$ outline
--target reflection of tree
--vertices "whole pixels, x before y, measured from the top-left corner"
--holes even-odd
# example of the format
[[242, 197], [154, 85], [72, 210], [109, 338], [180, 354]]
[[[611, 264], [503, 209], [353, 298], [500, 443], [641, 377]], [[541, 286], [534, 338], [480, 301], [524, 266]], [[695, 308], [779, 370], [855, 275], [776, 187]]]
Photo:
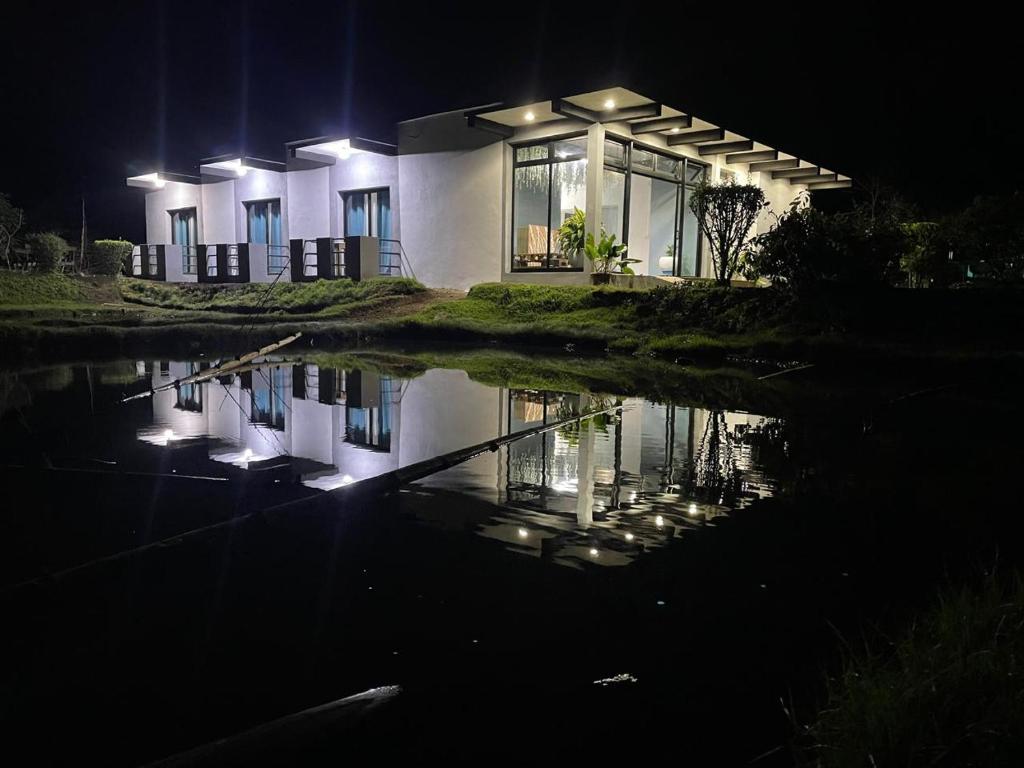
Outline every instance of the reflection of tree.
[[736, 465], [733, 439], [726, 422], [724, 411], [718, 410], [709, 412], [702, 435], [696, 447], [692, 465], [692, 482], [694, 489], [703, 491], [710, 498], [720, 500], [733, 495], [739, 490], [739, 473]]

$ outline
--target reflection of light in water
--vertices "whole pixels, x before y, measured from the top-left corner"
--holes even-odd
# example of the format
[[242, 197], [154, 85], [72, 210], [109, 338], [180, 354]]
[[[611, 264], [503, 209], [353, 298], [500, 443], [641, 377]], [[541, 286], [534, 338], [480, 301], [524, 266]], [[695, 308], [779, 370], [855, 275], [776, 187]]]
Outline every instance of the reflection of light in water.
[[164, 432], [163, 437], [164, 435], [165, 440], [169, 441], [173, 438], [174, 434], [172, 429], [166, 429]]
[[697, 507], [695, 503], [689, 503], [688, 514], [691, 516], [696, 516], [698, 512]]
[[633, 533], [627, 532], [625, 535], [625, 540], [628, 541], [633, 541], [635, 537]]
[[314, 478], [302, 480], [302, 485], [320, 490], [328, 491], [343, 487], [351, 484], [356, 481], [351, 474], [336, 474], [323, 477]]
[[599, 551], [595, 548], [590, 548], [589, 552], [591, 556], [596, 557], [599, 555]]
[[660, 528], [664, 526], [664, 519], [662, 515], [657, 515], [655, 519], [655, 522], [656, 526]]
[[524, 528], [519, 528], [518, 530], [518, 534], [520, 538], [526, 538], [528, 535], [528, 531]]
[[576, 493], [578, 488], [578, 478], [570, 478], [572, 479], [558, 481], [552, 484], [552, 489], [560, 492], [569, 493]]

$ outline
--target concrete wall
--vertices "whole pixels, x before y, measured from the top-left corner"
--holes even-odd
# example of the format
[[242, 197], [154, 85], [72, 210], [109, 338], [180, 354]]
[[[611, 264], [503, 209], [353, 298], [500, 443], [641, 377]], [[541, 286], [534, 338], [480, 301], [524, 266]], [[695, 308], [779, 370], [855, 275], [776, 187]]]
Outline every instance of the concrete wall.
[[286, 173], [289, 238], [313, 239], [328, 236], [331, 231], [331, 197], [329, 192], [331, 171], [331, 167], [324, 167], [309, 170], [293, 171]]
[[234, 180], [226, 180], [201, 185], [204, 219], [206, 223], [200, 243], [204, 244], [237, 243]]
[[474, 284], [500, 280], [502, 271], [504, 232], [504, 203], [508, 193], [504, 164], [504, 145], [491, 144], [477, 149], [406, 155], [399, 156], [399, 187], [403, 210], [401, 231], [403, 246], [417, 278], [429, 286], [466, 289]]
[[147, 192], [145, 196], [146, 234], [148, 244], [170, 244], [172, 239], [170, 211], [186, 208], [197, 208], [197, 234], [199, 242], [203, 242], [204, 222], [201, 185], [167, 181], [163, 189]]

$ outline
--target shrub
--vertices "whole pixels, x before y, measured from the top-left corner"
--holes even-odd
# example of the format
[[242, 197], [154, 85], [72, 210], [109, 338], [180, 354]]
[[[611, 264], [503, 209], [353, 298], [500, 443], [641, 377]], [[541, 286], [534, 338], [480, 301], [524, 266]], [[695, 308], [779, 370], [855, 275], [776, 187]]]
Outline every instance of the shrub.
[[89, 257], [90, 270], [95, 274], [110, 275], [116, 275], [122, 273], [130, 262], [133, 244], [127, 240], [108, 239], [94, 241], [90, 250]]
[[969, 263], [972, 272], [977, 276], [1005, 282], [1021, 280], [1024, 276], [1024, 195], [1018, 193], [1007, 197], [977, 197], [967, 209], [948, 221], [950, 233], [949, 239], [957, 259]]
[[60, 236], [51, 232], [39, 233], [31, 235], [27, 238], [32, 258], [38, 271], [55, 271], [59, 266], [65, 254], [69, 249], [67, 242]]
[[907, 250], [907, 234], [903, 224], [888, 216], [874, 216], [862, 209], [832, 214], [805, 206], [798, 199], [777, 221], [769, 231], [754, 238], [743, 262], [743, 271], [748, 277], [769, 279], [795, 293], [805, 293], [825, 282], [865, 285], [895, 280], [899, 274], [900, 262]]

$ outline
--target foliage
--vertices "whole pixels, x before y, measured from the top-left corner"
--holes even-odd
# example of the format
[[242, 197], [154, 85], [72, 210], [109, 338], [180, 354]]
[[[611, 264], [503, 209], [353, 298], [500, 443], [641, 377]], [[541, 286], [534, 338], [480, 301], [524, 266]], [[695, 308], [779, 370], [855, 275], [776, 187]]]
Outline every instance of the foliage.
[[710, 246], [716, 281], [727, 286], [739, 267], [742, 252], [750, 230], [762, 210], [768, 205], [763, 190], [754, 185], [739, 185], [732, 182], [716, 185], [703, 179], [695, 188], [691, 197], [690, 206]]
[[947, 224], [947, 236], [957, 261], [969, 263], [972, 273], [980, 277], [1002, 282], [1018, 282], [1024, 277], [1024, 194], [1018, 193], [1005, 197], [978, 197], [961, 213], [950, 218]]
[[949, 258], [948, 227], [942, 223], [920, 221], [904, 224], [903, 228], [906, 239], [906, 246], [901, 262], [901, 267], [907, 274], [909, 287], [947, 287], [962, 278], [962, 268]]
[[830, 685], [828, 704], [808, 731], [819, 763], [822, 767], [970, 765], [1001, 766], [1020, 765], [1024, 749], [1024, 699], [1021, 695], [1021, 677], [1024, 673], [1024, 586], [1018, 576], [1008, 587], [991, 575], [980, 588], [949, 590], [895, 642], [882, 642], [879, 649], [850, 654], [838, 679]]
[[113, 275], [121, 274], [130, 263], [133, 244], [125, 240], [106, 239], [94, 241], [89, 253], [89, 262], [91, 270], [94, 274]]
[[634, 274], [632, 269], [627, 266], [631, 263], [638, 263], [639, 260], [626, 258], [627, 246], [623, 244], [615, 244], [616, 235], [606, 233], [602, 228], [600, 241], [595, 242], [594, 233], [587, 234], [584, 252], [593, 265], [593, 271], [598, 274], [609, 274], [617, 271], [623, 274]]
[[796, 198], [785, 213], [778, 217], [770, 230], [754, 238], [743, 260], [743, 271], [750, 278], [766, 278], [796, 294], [805, 295], [826, 282], [854, 285], [868, 285], [895, 281], [899, 274], [899, 265], [907, 249], [907, 229], [894, 213], [881, 213], [876, 209], [865, 207], [838, 213], [826, 213], [805, 204], [805, 198]]
[[8, 195], [0, 193], [0, 254], [6, 263], [7, 267], [11, 269], [11, 251], [16, 243], [18, 236], [25, 224], [24, 212], [12, 204]]
[[0, 306], [33, 306], [57, 304], [72, 304], [83, 302], [86, 298], [79, 283], [67, 276], [59, 273], [35, 273], [0, 271]]
[[562, 254], [574, 258], [584, 252], [585, 246], [585, 212], [575, 207], [573, 214], [566, 219], [558, 230], [557, 241], [559, 250]]
[[266, 284], [176, 284], [122, 277], [120, 284], [122, 297], [127, 301], [159, 307], [183, 310], [209, 310], [244, 314], [262, 312], [308, 313], [321, 311], [334, 312], [342, 308], [348, 308], [421, 292], [425, 290], [421, 284], [408, 278], [380, 278], [356, 282], [347, 279], [321, 280], [305, 283], [277, 283], [272, 289]]
[[51, 232], [28, 235], [27, 241], [31, 252], [31, 257], [39, 271], [54, 271], [58, 269], [64, 256], [70, 248], [67, 242], [60, 236]]

